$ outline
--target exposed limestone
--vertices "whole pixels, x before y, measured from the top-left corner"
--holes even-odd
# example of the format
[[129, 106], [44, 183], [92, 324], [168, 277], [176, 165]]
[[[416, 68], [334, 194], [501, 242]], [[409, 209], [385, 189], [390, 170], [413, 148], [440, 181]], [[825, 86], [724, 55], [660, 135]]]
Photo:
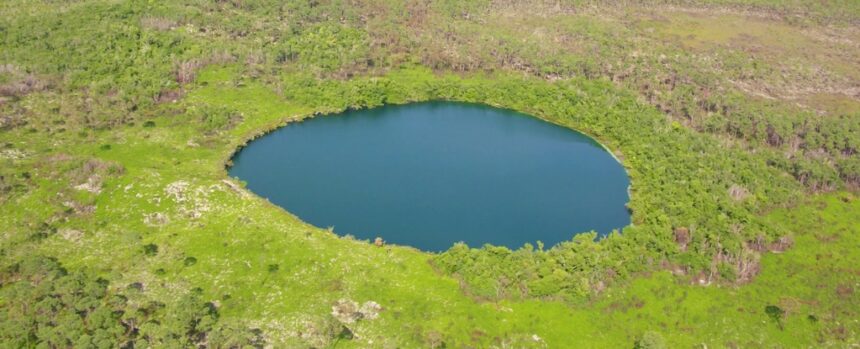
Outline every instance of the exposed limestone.
[[61, 237], [68, 241], [77, 243], [81, 240], [83, 236], [83, 232], [73, 229], [61, 229], [58, 233]]
[[359, 311], [359, 305], [354, 301], [346, 299], [340, 299], [332, 306], [332, 310], [331, 315], [335, 317], [339, 322], [346, 324], [350, 324], [355, 322], [360, 319], [362, 315]]
[[102, 181], [101, 177], [97, 175], [93, 175], [88, 178], [87, 181], [74, 187], [75, 189], [80, 190], [87, 191], [95, 194], [99, 194], [102, 189]]
[[188, 182], [180, 180], [169, 184], [167, 186], [165, 189], [167, 196], [172, 198], [175, 202], [180, 203], [187, 201], [186, 192], [189, 186]]
[[0, 150], [0, 159], [4, 159], [17, 160], [23, 159], [29, 156], [26, 152], [16, 149], [2, 149], [4, 150]]
[[359, 307], [358, 303], [352, 300], [346, 299], [340, 299], [332, 307], [332, 311], [331, 315], [335, 317], [339, 322], [346, 324], [350, 324], [362, 319], [372, 320], [377, 318], [382, 309], [381, 305], [380, 305], [374, 301], [367, 301]]
[[372, 320], [377, 318], [382, 309], [381, 305], [373, 301], [367, 301], [360, 307], [358, 311], [359, 311], [364, 319]]
[[169, 223], [169, 218], [164, 213], [158, 212], [153, 213], [144, 215], [144, 223], [149, 226], [153, 226], [153, 227], [165, 225]]

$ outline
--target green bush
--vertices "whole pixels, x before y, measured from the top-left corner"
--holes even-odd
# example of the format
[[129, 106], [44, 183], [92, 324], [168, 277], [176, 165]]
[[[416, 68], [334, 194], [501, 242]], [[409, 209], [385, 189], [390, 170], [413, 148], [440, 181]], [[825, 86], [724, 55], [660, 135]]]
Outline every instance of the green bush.
[[191, 347], [200, 345], [208, 337], [226, 345], [263, 347], [259, 331], [233, 325], [219, 323], [217, 309], [211, 304], [202, 300], [199, 291], [193, 291], [179, 299], [174, 306], [151, 302], [138, 306], [129, 302], [127, 296], [114, 291], [108, 292], [109, 281], [78, 271], [67, 271], [55, 259], [38, 256], [29, 256], [24, 259], [8, 266], [0, 274], [0, 299], [4, 300], [0, 311], [0, 347], [9, 348], [70, 347], [81, 348], [109, 348], [147, 346], [162, 347]]

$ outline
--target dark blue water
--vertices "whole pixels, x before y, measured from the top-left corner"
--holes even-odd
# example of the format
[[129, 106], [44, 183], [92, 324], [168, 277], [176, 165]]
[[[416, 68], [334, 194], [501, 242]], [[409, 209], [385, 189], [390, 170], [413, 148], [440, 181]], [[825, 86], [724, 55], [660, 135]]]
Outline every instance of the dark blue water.
[[577, 233], [595, 230], [602, 235], [629, 224], [630, 218], [625, 206], [629, 181], [622, 166], [596, 142], [580, 133], [511, 111], [471, 104], [444, 102], [429, 102], [398, 106], [391, 106], [318, 117], [287, 126], [252, 142], [235, 156], [230, 175], [245, 180], [250, 190], [319, 227], [333, 227], [336, 233], [371, 240], [378, 236], [390, 243], [413, 246], [426, 251], [443, 251], [459, 240], [476, 247], [487, 243], [517, 248], [528, 242], [542, 241], [548, 247], [571, 238]]

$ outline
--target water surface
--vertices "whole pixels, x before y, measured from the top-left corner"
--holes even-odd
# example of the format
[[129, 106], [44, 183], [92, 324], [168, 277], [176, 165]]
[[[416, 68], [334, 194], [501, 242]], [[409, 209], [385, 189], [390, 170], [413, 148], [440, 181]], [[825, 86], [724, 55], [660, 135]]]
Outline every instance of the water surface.
[[336, 233], [371, 240], [378, 236], [390, 243], [413, 246], [426, 251], [443, 251], [459, 240], [475, 247], [487, 243], [515, 248], [540, 240], [548, 247], [571, 238], [577, 233], [593, 230], [603, 235], [630, 223], [626, 208], [628, 179], [622, 166], [601, 146], [583, 134], [515, 112], [480, 105], [446, 102], [428, 102], [397, 106], [390, 106], [319, 117], [286, 126], [252, 142], [234, 157], [230, 175], [245, 180], [250, 190], [293, 213], [303, 220], [319, 227], [333, 227]]

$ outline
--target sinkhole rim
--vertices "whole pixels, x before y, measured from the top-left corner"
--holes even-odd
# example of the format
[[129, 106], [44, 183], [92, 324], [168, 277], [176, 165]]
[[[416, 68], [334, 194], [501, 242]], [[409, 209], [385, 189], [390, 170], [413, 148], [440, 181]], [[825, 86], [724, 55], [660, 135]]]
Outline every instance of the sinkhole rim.
[[[264, 137], [293, 125], [321, 118], [347, 116], [352, 113], [359, 113], [388, 108], [405, 108], [426, 104], [458, 105], [470, 107], [488, 108], [496, 112], [512, 113], [530, 120], [537, 121], [576, 133], [597, 145], [619, 165], [627, 182], [626, 191], [626, 200], [623, 205], [627, 216], [627, 223], [604, 233], [600, 233], [593, 229], [571, 233], [568, 238], [545, 246], [545, 250], [551, 249], [580, 235], [595, 232], [597, 242], [615, 233], [621, 234], [623, 230], [634, 225], [634, 212], [630, 205], [633, 200], [633, 181], [630, 175], [630, 169], [622, 159], [624, 154], [617, 154], [599, 138], [590, 133], [566, 124], [559, 123], [546, 117], [493, 103], [442, 99], [429, 99], [408, 101], [401, 103], [385, 103], [380, 105], [365, 107], [349, 107], [339, 110], [323, 111], [319, 110], [282, 117], [269, 124], [249, 131], [246, 136], [240, 137], [222, 162], [223, 179], [230, 188], [244, 196], [262, 200], [265, 204], [276, 208], [305, 224], [317, 229], [331, 233], [340, 240], [351, 240], [374, 244], [373, 238], [360, 238], [349, 232], [340, 233], [332, 226], [326, 227], [312, 223], [293, 211], [248, 188], [247, 180], [231, 175], [230, 171], [234, 168], [234, 160], [256, 140]], [[454, 241], [441, 250], [431, 250], [409, 244], [391, 243], [385, 240], [385, 245], [405, 248], [424, 253], [435, 254], [444, 252], [464, 241]], [[540, 239], [526, 242], [516, 247], [489, 242], [474, 245], [466, 244], [469, 248], [481, 248], [486, 245], [516, 250], [527, 244], [534, 246]], [[235, 186], [238, 181], [239, 187]]]

